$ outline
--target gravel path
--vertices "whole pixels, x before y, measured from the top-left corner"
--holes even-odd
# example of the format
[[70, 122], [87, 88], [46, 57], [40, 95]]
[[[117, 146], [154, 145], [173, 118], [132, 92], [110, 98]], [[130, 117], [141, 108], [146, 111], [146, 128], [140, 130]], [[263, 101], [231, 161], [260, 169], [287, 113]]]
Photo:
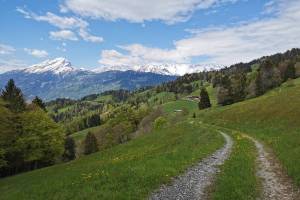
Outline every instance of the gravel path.
[[293, 185], [287, 176], [283, 172], [283, 171], [272, 155], [265, 151], [263, 144], [262, 144], [250, 136], [245, 136], [254, 142], [258, 152], [258, 159], [257, 157], [258, 164], [258, 168], [257, 175], [261, 178], [262, 182], [263, 189], [262, 194], [262, 200], [299, 200], [300, 196], [299, 191], [297, 193], [294, 189]]
[[185, 199], [190, 200], [194, 200], [205, 199], [207, 195], [205, 191], [210, 186], [213, 181], [216, 174], [219, 170], [219, 166], [223, 164], [225, 160], [229, 157], [233, 144], [232, 140], [227, 134], [220, 132], [225, 139], [227, 143], [222, 148], [218, 150], [213, 154], [196, 165], [186, 171], [186, 173], [176, 178], [172, 184], [167, 186], [163, 185], [159, 190], [152, 194], [149, 199], [154, 200], [170, 199], [175, 200], [181, 200]]

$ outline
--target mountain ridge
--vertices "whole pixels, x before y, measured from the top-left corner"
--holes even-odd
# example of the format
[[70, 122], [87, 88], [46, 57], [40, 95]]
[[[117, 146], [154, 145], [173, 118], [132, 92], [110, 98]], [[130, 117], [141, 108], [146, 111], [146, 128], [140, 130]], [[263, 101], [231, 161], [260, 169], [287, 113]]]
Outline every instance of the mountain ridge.
[[175, 64], [167, 64], [169, 63], [161, 64], [150, 64], [127, 66], [128, 65], [114, 66], [104, 66], [96, 68], [91, 70], [83, 68], [77, 68], [73, 66], [71, 62], [67, 59], [63, 57], [58, 57], [53, 59], [49, 59], [37, 64], [32, 65], [23, 69], [8, 71], [1, 74], [21, 71], [25, 73], [35, 73], [39, 74], [44, 73], [48, 73], [50, 72], [56, 75], [66, 75], [72, 73], [82, 72], [91, 73], [97, 73], [95, 74], [111, 71], [123, 71], [121, 72], [130, 71], [143, 72], [147, 72], [164, 75], [179, 76], [189, 73], [194, 73], [208, 70], [213, 69], [219, 69], [224, 66], [213, 64], [202, 65], [200, 64], [181, 64], [183, 63]]
[[79, 69], [73, 68], [71, 62], [64, 58], [57, 58], [53, 60], [47, 60], [39, 64], [33, 65], [28, 68], [6, 72], [0, 75], [0, 88], [3, 88], [9, 79], [14, 79], [16, 83], [22, 90], [27, 99], [32, 99], [36, 96], [38, 96], [45, 100], [52, 100], [58, 98], [67, 98], [78, 99], [90, 94], [103, 92], [109, 90], [121, 89], [132, 90], [142, 87], [148, 86], [152, 86], [173, 80], [177, 78], [177, 76], [166, 75], [147, 72], [141, 72], [129, 70], [127, 71], [109, 71], [97, 73], [89, 70]]

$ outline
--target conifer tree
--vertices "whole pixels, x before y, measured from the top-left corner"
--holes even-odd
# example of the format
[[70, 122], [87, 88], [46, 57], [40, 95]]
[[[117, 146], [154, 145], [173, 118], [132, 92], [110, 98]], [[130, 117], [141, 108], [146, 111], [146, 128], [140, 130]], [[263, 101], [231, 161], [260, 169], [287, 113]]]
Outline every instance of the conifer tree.
[[76, 147], [74, 139], [71, 137], [67, 137], [65, 141], [65, 146], [64, 144], [65, 150], [63, 155], [63, 159], [66, 160], [66, 161], [75, 159], [76, 155], [75, 147], [76, 149]]
[[18, 113], [16, 112], [21, 112], [25, 110], [26, 104], [21, 90], [18, 87], [17, 88], [13, 79], [10, 79], [2, 92], [1, 96], [5, 102], [6, 101], [8, 104], [8, 108], [12, 111]]
[[199, 107], [199, 109], [205, 109], [211, 107], [211, 105], [208, 93], [204, 87], [202, 87], [200, 94], [200, 101], [198, 105]]
[[285, 75], [284, 79], [285, 81], [289, 79], [289, 78], [294, 79], [295, 77], [295, 71], [296, 71], [293, 63], [291, 62], [290, 62], [287, 67], [286, 72], [285, 70]]
[[87, 155], [98, 151], [98, 148], [97, 139], [94, 134], [93, 134], [90, 132], [89, 131], [85, 139], [84, 144], [84, 154], [86, 154]]
[[36, 105], [42, 109], [42, 110], [46, 111], [46, 106], [44, 102], [43, 103], [42, 99], [37, 96], [33, 99], [32, 103]]

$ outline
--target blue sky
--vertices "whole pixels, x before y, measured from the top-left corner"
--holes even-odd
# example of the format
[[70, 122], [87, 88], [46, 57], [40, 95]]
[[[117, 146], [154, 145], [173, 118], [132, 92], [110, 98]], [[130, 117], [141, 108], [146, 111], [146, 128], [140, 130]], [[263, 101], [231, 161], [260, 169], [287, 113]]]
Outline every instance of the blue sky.
[[194, 63], [227, 65], [242, 61], [248, 61], [257, 57], [283, 51], [295, 47], [300, 47], [299, 29], [300, 13], [300, 4], [298, 0], [184, 0], [154, 0], [150, 1], [142, 0], [57, 0], [0, 0], [0, 72], [23, 67], [57, 57], [65, 57], [71, 61], [74, 66], [90, 69], [105, 66], [111, 66], [171, 63]]

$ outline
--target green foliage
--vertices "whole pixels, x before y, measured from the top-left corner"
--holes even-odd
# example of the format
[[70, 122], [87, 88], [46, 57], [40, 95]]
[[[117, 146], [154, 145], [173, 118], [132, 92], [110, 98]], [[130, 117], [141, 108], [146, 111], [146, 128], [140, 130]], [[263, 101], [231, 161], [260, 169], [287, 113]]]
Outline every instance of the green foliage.
[[200, 92], [200, 101], [198, 105], [199, 109], [205, 109], [211, 107], [211, 105], [208, 93], [204, 87], [203, 86]]
[[11, 80], [6, 87], [6, 89], [2, 94], [4, 101], [1, 100], [0, 105], [0, 161], [1, 165], [0, 168], [1, 176], [5, 176], [53, 164], [58, 157], [60, 157], [63, 150], [63, 142], [64, 132], [62, 128], [54, 122], [52, 120], [46, 113], [35, 104], [30, 105], [27, 109], [25, 109], [26, 105], [20, 89], [15, 86], [13, 81]]
[[300, 62], [296, 62], [295, 67], [294, 65], [295, 69], [295, 76], [296, 78], [300, 77]]
[[5, 87], [5, 90], [3, 90], [1, 95], [2, 99], [8, 103], [8, 107], [11, 111], [16, 112], [21, 112], [25, 110], [25, 101], [21, 90], [15, 85], [14, 80], [10, 79]]
[[274, 64], [271, 60], [267, 59], [261, 65], [258, 73], [257, 80], [258, 93], [259, 95], [263, 94], [267, 91], [275, 87], [279, 86], [282, 82], [281, 76], [280, 75], [280, 71], [276, 68]]
[[65, 161], [69, 161], [75, 159], [76, 157], [76, 145], [74, 139], [71, 137], [67, 137], [65, 140], [64, 148], [65, 148], [63, 156], [63, 158]]
[[90, 132], [89, 131], [86, 137], [84, 142], [85, 146], [84, 150], [84, 154], [88, 155], [89, 154], [97, 152], [99, 150], [98, 148], [97, 139], [94, 134], [93, 134]]
[[246, 96], [246, 81], [247, 83], [246, 72], [245, 74], [242, 70], [241, 72], [236, 72], [232, 74], [231, 79], [231, 92], [232, 98], [234, 102], [238, 102], [244, 100]]
[[4, 149], [0, 149], [0, 169], [6, 166], [7, 165], [7, 161], [5, 159], [5, 153]]
[[38, 108], [22, 113], [21, 117], [22, 133], [17, 139], [15, 146], [20, 152], [25, 163], [30, 162], [53, 163], [57, 157], [61, 155], [63, 151], [63, 144], [64, 132], [60, 126], [55, 123], [49, 118], [45, 112]]
[[156, 130], [160, 129], [166, 125], [167, 123], [167, 119], [164, 117], [161, 116], [157, 118], [154, 122], [154, 127]]
[[89, 113], [89, 114], [74, 118], [69, 123], [65, 123], [65, 126], [68, 132], [68, 134], [72, 134], [72, 133], [76, 132], [89, 128], [98, 126], [102, 123], [101, 122], [100, 114], [96, 113]]
[[222, 136], [212, 129], [205, 128], [197, 123], [191, 124], [189, 120], [178, 124], [172, 124], [171, 128], [154, 131], [129, 142], [123, 145], [119, 145], [105, 151], [99, 152], [67, 163], [54, 166], [39, 170], [0, 180], [0, 187], [1, 199], [31, 199], [31, 200], [48, 198], [53, 199], [146, 199], [150, 193], [164, 183], [169, 183], [173, 177], [180, 174], [188, 167], [198, 162], [212, 153], [223, 145], [223, 141]]
[[33, 99], [32, 103], [39, 107], [43, 110], [46, 111], [46, 106], [44, 102], [43, 103], [42, 99], [37, 96]]
[[5, 104], [0, 97], [0, 169], [5, 166], [7, 166], [7, 160], [5, 155], [10, 151], [11, 151], [12, 145], [12, 143], [15, 137], [16, 129], [15, 131], [15, 126], [13, 122], [13, 113], [8, 109], [7, 109]]
[[290, 62], [288, 65], [284, 75], [284, 80], [293, 79], [296, 77], [296, 70], [293, 63]]
[[217, 92], [217, 98], [218, 104], [223, 106], [226, 105], [232, 104], [233, 100], [232, 101], [231, 93], [230, 89], [223, 87], [218, 87]]
[[228, 75], [223, 75], [221, 79], [217, 91], [217, 100], [219, 105], [228, 105], [232, 103], [233, 101], [232, 92], [231, 83]]

